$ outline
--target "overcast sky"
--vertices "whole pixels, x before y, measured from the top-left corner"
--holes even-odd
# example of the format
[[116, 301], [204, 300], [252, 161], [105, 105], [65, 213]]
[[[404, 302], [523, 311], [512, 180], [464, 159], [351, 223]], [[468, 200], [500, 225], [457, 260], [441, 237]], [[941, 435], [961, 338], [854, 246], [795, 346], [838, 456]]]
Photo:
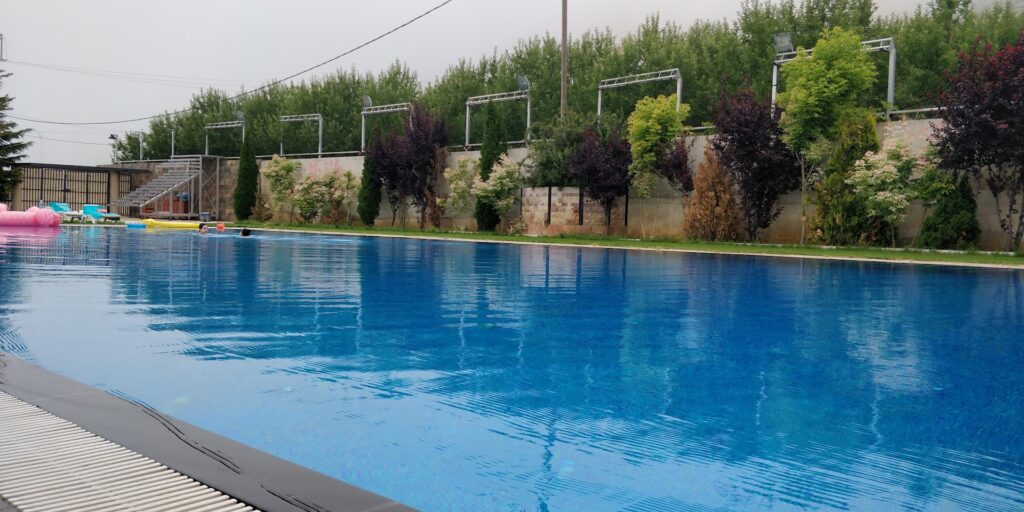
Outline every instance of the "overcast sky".
[[[64, 121], [101, 121], [140, 117], [186, 106], [190, 95], [206, 83], [231, 91], [257, 86], [268, 78], [285, 76], [351, 48], [419, 14], [441, 0], [217, 0], [140, 1], [136, 0], [0, 0], [0, 31], [5, 37], [5, 61], [0, 67], [14, 73], [2, 89], [15, 97], [13, 115], [38, 119]], [[406, 63], [427, 83], [460, 57], [477, 57], [483, 53], [512, 47], [522, 36], [560, 32], [560, 0], [456, 0], [423, 20], [314, 74], [342, 67], [376, 72], [398, 58]], [[571, 0], [569, 30], [575, 34], [594, 27], [610, 27], [617, 35], [632, 31], [649, 13], [660, 12], [663, 18], [687, 25], [697, 19], [732, 18], [742, 0]], [[29, 152], [29, 161], [89, 165], [109, 162], [108, 134], [147, 127], [142, 122], [128, 125], [75, 127], [20, 123], [35, 130], [38, 137], [88, 142], [92, 145], [37, 139]], [[188, 79], [133, 75], [131, 80], [30, 67], [15, 61], [54, 66], [180, 77]], [[911, 9], [922, 0], [877, 0], [881, 13]]]

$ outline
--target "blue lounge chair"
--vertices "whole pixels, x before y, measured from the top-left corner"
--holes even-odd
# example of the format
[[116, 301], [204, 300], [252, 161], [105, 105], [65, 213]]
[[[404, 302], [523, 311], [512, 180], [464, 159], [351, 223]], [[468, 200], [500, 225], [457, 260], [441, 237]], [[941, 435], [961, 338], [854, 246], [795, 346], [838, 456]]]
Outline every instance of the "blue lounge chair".
[[52, 202], [48, 205], [54, 212], [61, 216], [62, 221], [79, 221], [83, 220], [83, 213], [80, 211], [73, 211], [67, 203]]
[[94, 222], [112, 221], [116, 222], [121, 220], [121, 216], [114, 213], [109, 213], [106, 209], [102, 209], [99, 205], [89, 204], [85, 204], [83, 208], [82, 212], [85, 217]]

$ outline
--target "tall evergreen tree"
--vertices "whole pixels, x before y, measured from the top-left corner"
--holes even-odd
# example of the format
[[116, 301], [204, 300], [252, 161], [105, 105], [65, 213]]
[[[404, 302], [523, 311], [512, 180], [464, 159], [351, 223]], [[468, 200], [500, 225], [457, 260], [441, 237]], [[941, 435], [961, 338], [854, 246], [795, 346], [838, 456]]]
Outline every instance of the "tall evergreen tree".
[[382, 198], [381, 187], [381, 180], [376, 171], [374, 155], [378, 153], [377, 148], [379, 144], [380, 132], [374, 134], [364, 155], [361, 184], [358, 194], [358, 214], [363, 224], [371, 228], [380, 212], [380, 203]]
[[237, 184], [233, 196], [233, 204], [236, 216], [240, 220], [246, 220], [251, 216], [256, 202], [259, 172], [259, 166], [256, 160], [251, 143], [245, 138], [242, 142]]
[[[508, 151], [503, 121], [499, 111], [492, 104], [488, 104], [485, 110], [486, 119], [485, 121], [483, 141], [481, 148], [480, 167], [480, 177], [483, 181], [487, 180], [494, 165], [500, 158], [500, 156]], [[474, 216], [477, 222], [478, 229], [482, 231], [493, 231], [500, 221], [500, 217], [493, 207], [485, 203], [479, 202], [475, 206]]]
[[[24, 152], [32, 143], [21, 139], [31, 130], [27, 129], [19, 129], [15, 123], [7, 118], [6, 111], [10, 110], [13, 99], [8, 94], [0, 95], [0, 199], [8, 198], [21, 180], [20, 170], [15, 169], [5, 170], [26, 157]], [[11, 75], [0, 70], [0, 87], [2, 87], [3, 79]]]

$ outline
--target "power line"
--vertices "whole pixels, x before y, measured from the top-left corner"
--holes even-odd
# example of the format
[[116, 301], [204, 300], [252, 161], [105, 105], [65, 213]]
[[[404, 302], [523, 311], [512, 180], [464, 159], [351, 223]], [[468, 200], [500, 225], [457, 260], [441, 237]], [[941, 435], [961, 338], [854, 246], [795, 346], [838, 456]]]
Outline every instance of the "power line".
[[[249, 91], [243, 92], [227, 98], [226, 101], [232, 101], [259, 91], [265, 90], [280, 84], [349, 55], [378, 41], [402, 29], [442, 8], [455, 0], [445, 0], [426, 11], [403, 23], [359, 45], [333, 57], [281, 79], [275, 80]], [[8, 117], [22, 121], [58, 125], [103, 125], [122, 124], [149, 120], [186, 113], [195, 110], [194, 106], [174, 112], [123, 120], [111, 121], [85, 122], [51, 121], [20, 117], [8, 114]]]
[[128, 76], [144, 78], [189, 81], [220, 82], [234, 84], [238, 83], [237, 81], [204, 77], [199, 77], [133, 72], [109, 70], [90, 68], [66, 66], [54, 64], [49, 64], [35, 63], [8, 59], [3, 61], [23, 65], [71, 72], [92, 73], [115, 76]]
[[[54, 65], [31, 63], [19, 61], [3, 61], [15, 64], [33, 68], [72, 73], [89, 76], [112, 79], [144, 84], [192, 89], [198, 89], [215, 84], [208, 82], [191, 81], [179, 78], [166, 78], [148, 77], [141, 74], [124, 74], [117, 72], [111, 72], [95, 71], [84, 68], [73, 68]], [[225, 82], [235, 86], [241, 85], [237, 82]]]
[[83, 141], [79, 141], [63, 139], [46, 137], [37, 134], [33, 134], [29, 136], [36, 138], [44, 140], [57, 142], [78, 144], [89, 145], [110, 146], [110, 143], [100, 143]]

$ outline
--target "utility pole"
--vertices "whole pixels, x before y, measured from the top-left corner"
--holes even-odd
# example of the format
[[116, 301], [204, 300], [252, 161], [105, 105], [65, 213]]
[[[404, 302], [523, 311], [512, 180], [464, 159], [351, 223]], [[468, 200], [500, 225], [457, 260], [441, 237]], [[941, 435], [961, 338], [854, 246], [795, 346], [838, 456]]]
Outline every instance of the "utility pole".
[[562, 0], [562, 29], [561, 52], [561, 70], [560, 93], [560, 117], [564, 119], [567, 109], [568, 66], [568, 50], [567, 46], [568, 42], [567, 19], [567, 4], [568, 0]]
[[4, 36], [1, 32], [0, 35], [0, 61], [4, 61], [5, 60], [4, 53]]

